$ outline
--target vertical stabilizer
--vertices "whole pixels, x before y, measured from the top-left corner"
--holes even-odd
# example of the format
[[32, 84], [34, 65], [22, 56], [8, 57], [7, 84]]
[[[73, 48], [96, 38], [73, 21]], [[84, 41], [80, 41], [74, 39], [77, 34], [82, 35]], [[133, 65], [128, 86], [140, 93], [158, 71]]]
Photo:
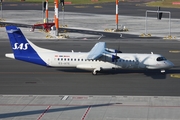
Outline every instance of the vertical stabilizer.
[[[27, 40], [23, 34], [20, 29], [15, 26], [6, 26], [6, 29], [10, 42], [14, 55], [14, 58], [20, 60], [33, 63], [41, 65], [46, 65], [46, 64], [40, 57], [37, 53], [37, 50], [40, 49], [40, 48], [35, 45], [31, 42]], [[7, 54], [6, 56], [8, 56]]]

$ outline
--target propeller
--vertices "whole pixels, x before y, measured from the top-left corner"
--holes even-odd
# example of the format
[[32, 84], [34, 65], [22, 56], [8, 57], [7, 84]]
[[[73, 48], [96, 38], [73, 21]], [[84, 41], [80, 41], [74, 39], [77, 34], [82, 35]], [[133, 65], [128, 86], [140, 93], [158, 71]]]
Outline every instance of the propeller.
[[[117, 64], [117, 62], [120, 57], [117, 56], [117, 53], [122, 53], [120, 50], [120, 39], [119, 42], [117, 50], [115, 50], [115, 54], [117, 58], [115, 58], [115, 64]], [[122, 38], [122, 34], [120, 34], [120, 38]]]
[[[120, 58], [116, 59], [118, 58], [115, 58], [115, 64], [117, 64], [118, 59]], [[117, 57], [117, 50], [115, 50], [115, 56]], [[118, 49], [119, 51], [119, 47], [118, 45]]]
[[112, 59], [114, 60], [115, 64], [117, 64], [117, 62], [120, 57], [118, 56], [117, 55], [117, 51], [115, 55], [112, 55]]

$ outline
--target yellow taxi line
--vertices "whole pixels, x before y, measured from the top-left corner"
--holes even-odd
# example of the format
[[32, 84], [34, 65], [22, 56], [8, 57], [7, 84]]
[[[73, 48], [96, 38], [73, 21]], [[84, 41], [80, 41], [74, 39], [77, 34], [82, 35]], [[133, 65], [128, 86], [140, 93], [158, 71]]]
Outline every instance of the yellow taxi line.
[[178, 50], [171, 50], [168, 52], [173, 53], [180, 53], [180, 51]]
[[180, 74], [171, 74], [170, 76], [174, 78], [180, 78]]

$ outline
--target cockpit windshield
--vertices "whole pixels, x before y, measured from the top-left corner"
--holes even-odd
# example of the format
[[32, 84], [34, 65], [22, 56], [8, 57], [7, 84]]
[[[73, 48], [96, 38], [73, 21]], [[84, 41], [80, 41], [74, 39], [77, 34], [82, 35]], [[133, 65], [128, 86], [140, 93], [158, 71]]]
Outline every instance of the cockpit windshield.
[[164, 57], [159, 57], [155, 60], [159, 61], [163, 61], [168, 60]]

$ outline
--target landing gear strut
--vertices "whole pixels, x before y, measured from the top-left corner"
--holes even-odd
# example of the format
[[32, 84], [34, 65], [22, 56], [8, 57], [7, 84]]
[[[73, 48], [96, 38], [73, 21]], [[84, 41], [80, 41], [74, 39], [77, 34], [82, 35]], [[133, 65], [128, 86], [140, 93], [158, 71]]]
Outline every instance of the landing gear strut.
[[95, 69], [92, 73], [93, 75], [97, 75], [97, 71]]
[[92, 73], [93, 75], [97, 75], [97, 72], [101, 71], [101, 68], [98, 68], [94, 69]]

